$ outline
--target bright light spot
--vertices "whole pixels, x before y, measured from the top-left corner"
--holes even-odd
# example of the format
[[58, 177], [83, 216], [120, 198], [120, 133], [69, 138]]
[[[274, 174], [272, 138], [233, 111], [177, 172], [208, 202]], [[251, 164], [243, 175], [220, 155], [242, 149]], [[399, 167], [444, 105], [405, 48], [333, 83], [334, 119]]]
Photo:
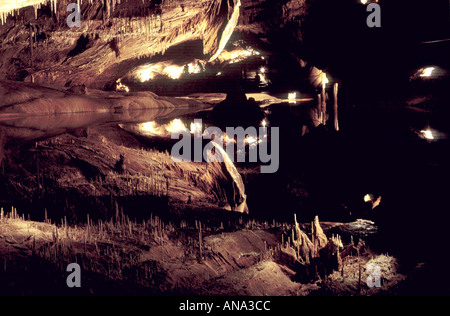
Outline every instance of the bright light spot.
[[365, 5], [366, 3], [367, 5], [368, 0], [361, 0], [361, 3]]
[[289, 103], [296, 103], [296, 92], [292, 92], [294, 93], [289, 93], [288, 96]]
[[180, 133], [189, 132], [185, 124], [179, 119], [175, 119], [170, 122], [171, 123], [159, 125], [154, 121], [139, 124], [138, 128], [141, 132], [155, 136], [167, 137], [174, 133]]
[[268, 126], [267, 125], [267, 123], [265, 119], [263, 121], [262, 119], [261, 125], [264, 127]]
[[324, 73], [323, 72], [322, 82], [323, 88], [325, 88], [327, 83], [329, 83], [329, 79], [328, 79], [326, 74]]
[[434, 139], [434, 136], [431, 130], [429, 129], [425, 130], [422, 130], [421, 133], [425, 139], [432, 140]]
[[166, 67], [163, 72], [163, 74], [167, 75], [169, 78], [174, 79], [179, 79], [183, 73], [183, 67], [175, 65], [171, 65], [171, 66]]
[[218, 71], [217, 76], [220, 76], [222, 73], [223, 72], [219, 72]]
[[419, 75], [422, 77], [430, 77], [435, 69], [434, 67], [430, 67], [423, 69], [421, 74]]
[[187, 66], [186, 72], [189, 74], [194, 74], [201, 73], [204, 68], [206, 63], [205, 61], [197, 59], [185, 65], [180, 65], [174, 64], [172, 60], [165, 61], [152, 64], [146, 65], [140, 67], [135, 70], [134, 75], [139, 82], [145, 82], [154, 79], [158, 75], [163, 75], [168, 77], [172, 79], [178, 79], [182, 76], [185, 71], [185, 66]]
[[260, 72], [264, 74], [266, 71], [267, 70], [263, 67], [261, 67], [260, 70]]
[[190, 125], [190, 130], [191, 134], [198, 135], [202, 135], [202, 124], [196, 122], [192, 122]]
[[261, 143], [261, 140], [256, 137], [255, 137], [248, 135], [245, 138], [245, 143], [251, 147], [249, 148], [254, 148], [252, 147], [256, 146]]
[[366, 194], [364, 197], [364, 202], [366, 202], [366, 203], [371, 201], [373, 200], [373, 196], [370, 194]]
[[156, 122], [152, 121], [153, 122], [148, 122], [140, 124], [139, 125], [139, 129], [143, 132], [145, 132], [154, 135], [158, 135], [162, 134], [161, 132], [161, 128], [157, 127], [157, 126]]
[[164, 127], [169, 133], [175, 133], [188, 131], [186, 125], [179, 119], [173, 119], [169, 124]]
[[232, 138], [230, 138], [224, 131], [221, 138], [219, 135], [218, 140], [219, 141], [223, 141], [221, 142], [227, 145], [231, 143], [236, 143], [236, 139]]
[[120, 78], [119, 78], [116, 83], [116, 91], [125, 92], [130, 92], [130, 91], [129, 87], [125, 85], [122, 83]]
[[138, 68], [135, 75], [140, 82], [146, 82], [150, 80], [153, 80], [156, 75], [162, 73], [164, 66], [163, 64], [153, 64], [149, 65], [146, 65]]

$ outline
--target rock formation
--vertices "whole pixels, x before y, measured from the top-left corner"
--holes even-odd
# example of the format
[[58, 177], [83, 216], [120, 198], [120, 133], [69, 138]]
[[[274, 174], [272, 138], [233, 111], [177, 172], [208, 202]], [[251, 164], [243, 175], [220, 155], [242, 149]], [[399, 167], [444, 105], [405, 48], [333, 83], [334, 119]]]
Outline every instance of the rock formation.
[[317, 276], [324, 278], [333, 271], [341, 269], [343, 264], [343, 257], [348, 256], [363, 250], [363, 246], [359, 244], [357, 247], [350, 243], [344, 250], [344, 255], [341, 255], [341, 251], [344, 247], [340, 235], [332, 235], [329, 239], [325, 234], [319, 223], [318, 215], [311, 224], [311, 240], [305, 232], [301, 230], [300, 225], [297, 221], [296, 215], [294, 213], [294, 224], [292, 230], [292, 236], [288, 238], [287, 243], [283, 240], [279, 258], [280, 263], [296, 271], [298, 276], [302, 280], [307, 281]]
[[315, 216], [314, 220], [311, 225], [312, 229], [312, 237], [313, 251], [314, 257], [318, 256], [319, 251], [324, 248], [328, 244], [328, 240], [322, 229], [320, 225], [318, 216]]
[[207, 60], [214, 60], [224, 48], [238, 21], [241, 4], [240, 0], [225, 0], [183, 1], [183, 9], [179, 1], [131, 0], [101, 0], [79, 1], [81, 9], [81, 27], [68, 27], [67, 22], [69, 0], [30, 0], [14, 6], [4, 4], [0, 6], [1, 21], [0, 32], [1, 41], [0, 54], [0, 78], [58, 85], [62, 86], [83, 84], [92, 88], [102, 88], [114, 82], [133, 67], [141, 64], [156, 54], [163, 54], [169, 47], [185, 42], [200, 39], [203, 43], [203, 52]]

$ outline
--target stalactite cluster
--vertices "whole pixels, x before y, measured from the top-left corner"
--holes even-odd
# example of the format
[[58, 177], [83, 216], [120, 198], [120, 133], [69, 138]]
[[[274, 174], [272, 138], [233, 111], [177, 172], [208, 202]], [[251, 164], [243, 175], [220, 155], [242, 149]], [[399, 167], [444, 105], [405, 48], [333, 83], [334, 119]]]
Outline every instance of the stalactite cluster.
[[[20, 9], [27, 7], [33, 7], [36, 20], [38, 17], [38, 11], [44, 6], [48, 6], [53, 14], [58, 17], [59, 11], [62, 7], [66, 8], [69, 3], [73, 3], [75, 0], [27, 0], [13, 5], [9, 4], [0, 4], [0, 20], [2, 25], [6, 23], [8, 16], [14, 16], [20, 14]], [[104, 11], [107, 17], [111, 17], [117, 7], [117, 6], [121, 4], [122, 0], [84, 0], [84, 3], [93, 4], [93, 2], [101, 2]], [[83, 4], [83, 0], [76, 0], [80, 8]], [[141, 0], [143, 5], [147, 2], [152, 3], [152, 0]]]

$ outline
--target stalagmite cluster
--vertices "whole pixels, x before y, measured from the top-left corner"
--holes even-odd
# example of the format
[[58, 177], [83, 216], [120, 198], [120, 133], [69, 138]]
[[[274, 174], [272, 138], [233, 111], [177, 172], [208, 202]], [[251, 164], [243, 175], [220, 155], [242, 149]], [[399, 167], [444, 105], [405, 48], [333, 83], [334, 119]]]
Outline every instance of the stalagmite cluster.
[[[24, 0], [20, 1], [8, 0], [4, 0], [0, 5], [0, 19], [2, 26], [6, 21], [8, 16], [18, 15], [21, 8], [29, 7], [33, 6], [35, 13], [35, 18], [38, 19], [38, 10], [42, 8], [42, 6], [50, 6], [51, 12], [56, 15], [59, 7], [57, 3], [62, 3], [62, 5], [66, 5], [74, 2], [67, 0]], [[107, 12], [109, 17], [115, 9], [117, 4], [121, 4], [121, 0], [101, 0], [103, 6]], [[80, 6], [83, 4], [83, 0], [76, 0], [78, 5]], [[92, 4], [94, 0], [85, 0], [85, 2]], [[151, 0], [142, 0], [142, 4], [143, 3]]]
[[301, 267], [301, 274], [307, 270], [306, 275], [313, 275], [316, 273], [323, 275], [331, 272], [336, 269], [340, 269], [342, 265], [342, 261], [340, 252], [343, 247], [342, 241], [339, 235], [332, 235], [329, 239], [324, 233], [320, 225], [318, 215], [311, 224], [311, 240], [306, 233], [301, 230], [300, 225], [297, 221], [296, 215], [294, 213], [294, 225], [291, 234], [286, 243], [283, 236], [281, 251], [281, 261], [297, 270]]

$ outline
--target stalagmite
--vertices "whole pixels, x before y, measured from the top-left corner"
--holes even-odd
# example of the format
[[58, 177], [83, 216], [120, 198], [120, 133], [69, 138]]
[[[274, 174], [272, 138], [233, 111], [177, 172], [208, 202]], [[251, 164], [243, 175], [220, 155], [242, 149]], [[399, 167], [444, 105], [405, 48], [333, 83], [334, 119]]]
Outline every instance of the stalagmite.
[[302, 231], [301, 230], [296, 218], [296, 214], [294, 214], [295, 231], [296, 235], [296, 239], [295, 240], [293, 236], [293, 243], [294, 245], [297, 249], [298, 255], [303, 258], [306, 262], [308, 265], [309, 263], [313, 253], [313, 245], [311, 241], [306, 234]]
[[33, 43], [33, 27], [30, 23], [29, 28], [29, 38], [30, 56], [30, 65], [32, 69], [34, 66], [33, 60], [34, 60]]
[[324, 234], [322, 229], [320, 225], [318, 216], [315, 216], [314, 220], [312, 224], [312, 237], [314, 241], [314, 256], [317, 256], [319, 251], [325, 247], [327, 247], [326, 246], [328, 242], [326, 235]]
[[334, 120], [334, 127], [335, 131], [339, 131], [338, 111], [338, 83], [335, 83], [333, 88], [334, 102], [333, 108]]
[[324, 83], [323, 85], [321, 95], [320, 114], [321, 112], [321, 123], [324, 125], [326, 125], [327, 118], [326, 117], [326, 87]]
[[322, 96], [323, 95], [319, 94], [317, 96], [317, 107], [315, 110], [315, 116], [313, 120], [314, 126], [316, 127], [321, 124], [322, 120], [322, 110], [321, 112], [322, 104]]

